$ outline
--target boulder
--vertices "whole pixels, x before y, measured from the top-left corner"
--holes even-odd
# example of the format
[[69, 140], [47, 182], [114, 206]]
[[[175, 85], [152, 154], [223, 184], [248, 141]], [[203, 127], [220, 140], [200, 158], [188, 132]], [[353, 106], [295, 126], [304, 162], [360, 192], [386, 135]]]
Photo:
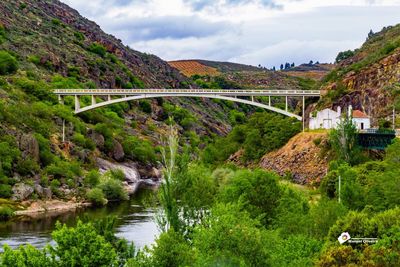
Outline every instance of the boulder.
[[44, 188], [43, 191], [43, 198], [46, 199], [52, 199], [52, 190], [49, 188]]
[[35, 184], [34, 187], [34, 191], [40, 198], [44, 198], [43, 197], [44, 190], [42, 186], [38, 184]]
[[126, 162], [122, 164], [114, 163], [105, 160], [97, 157], [96, 161], [99, 168], [100, 173], [104, 173], [109, 170], [112, 170], [119, 169], [124, 173], [125, 177], [125, 181], [129, 183], [129, 184], [138, 183], [140, 180], [140, 175], [134, 162]]
[[25, 134], [21, 136], [19, 140], [19, 147], [22, 152], [22, 157], [25, 158], [30, 157], [33, 159], [37, 162], [39, 162], [40, 158], [39, 151], [39, 145], [36, 139], [33, 135], [29, 134]]
[[100, 149], [104, 148], [105, 141], [104, 136], [92, 130], [89, 130], [89, 134], [88, 135], [91, 140], [96, 144], [96, 148], [97, 147]]
[[11, 199], [15, 201], [21, 201], [25, 200], [34, 192], [34, 188], [26, 184], [22, 183], [18, 183], [14, 185], [12, 189], [13, 194]]
[[125, 155], [122, 145], [117, 141], [115, 139], [113, 142], [113, 147], [111, 153], [111, 157], [117, 161], [122, 161], [124, 159]]

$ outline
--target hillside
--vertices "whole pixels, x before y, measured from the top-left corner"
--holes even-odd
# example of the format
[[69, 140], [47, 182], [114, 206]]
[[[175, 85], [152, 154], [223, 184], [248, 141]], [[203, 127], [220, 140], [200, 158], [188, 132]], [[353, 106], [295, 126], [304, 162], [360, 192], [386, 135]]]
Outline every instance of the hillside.
[[[0, 3], [0, 198], [12, 198], [16, 200], [53, 198], [78, 201], [86, 198], [86, 191], [97, 186], [99, 181], [98, 169], [106, 170], [115, 164], [136, 169], [143, 179], [160, 177], [153, 167], [159, 167], [159, 152], [160, 138], [168, 130], [169, 118], [173, 116], [183, 140], [195, 151], [213, 135], [226, 135], [231, 128], [229, 114], [230, 109], [243, 111], [241, 107], [234, 104], [230, 106], [204, 99], [155, 99], [116, 104], [108, 107], [83, 113], [78, 116], [73, 115], [73, 98], [65, 98], [65, 105], [60, 105], [51, 90], [57, 88], [167, 88], [197, 86], [167, 63], [155, 56], [146, 54], [130, 49], [114, 37], [103, 32], [98, 25], [80, 16], [78, 12], [57, 0], [21, 1], [7, 0]], [[138, 176], [129, 177], [127, 170], [124, 183], [137, 183]], [[64, 119], [66, 128], [66, 139], [63, 143], [61, 136]], [[81, 105], [88, 103], [89, 99], [82, 96]]]
[[[308, 77], [307, 71], [303, 71], [301, 75], [297, 75], [294, 73], [289, 73], [277, 71], [271, 71], [266, 69], [248, 65], [228, 62], [221, 62], [202, 60], [182, 60], [178, 61], [171, 61], [169, 64], [179, 70], [186, 77], [199, 76], [202, 81], [208, 82], [212, 82], [219, 79], [225, 80], [226, 86], [234, 88], [253, 89], [263, 89], [267, 88], [282, 89], [310, 89], [314, 84], [315, 75], [308, 75], [311, 77]], [[199, 87], [203, 87], [204, 84], [198, 83]]]
[[261, 168], [274, 171], [281, 175], [286, 177], [291, 181], [301, 184], [307, 184], [318, 185], [321, 180], [327, 173], [329, 159], [324, 148], [327, 142], [327, 133], [304, 132], [298, 134], [292, 138], [281, 148], [267, 154], [262, 158], [259, 164]]
[[380, 32], [374, 34], [370, 34], [367, 40], [360, 48], [353, 51], [346, 51], [339, 54], [337, 59], [338, 63], [337, 67], [328, 74], [324, 79], [321, 88], [325, 93], [317, 108], [326, 107], [333, 107], [340, 106], [345, 107], [351, 104], [356, 109], [361, 110], [373, 118], [373, 123], [376, 127], [379, 119], [390, 117], [394, 102], [399, 102], [394, 98], [398, 98], [400, 77], [400, 25], [386, 27]]
[[167, 63], [171, 65], [171, 66], [177, 69], [184, 75], [187, 77], [191, 77], [194, 75], [198, 75], [203, 76], [207, 75], [212, 76], [220, 75], [220, 73], [216, 68], [207, 66], [200, 63], [200, 62], [193, 60], [182, 60], [180, 61], [171, 61]]
[[301, 64], [301, 65], [291, 68], [287, 70], [284, 70], [284, 73], [291, 76], [298, 77], [306, 79], [320, 80], [328, 74], [335, 66], [332, 64]]

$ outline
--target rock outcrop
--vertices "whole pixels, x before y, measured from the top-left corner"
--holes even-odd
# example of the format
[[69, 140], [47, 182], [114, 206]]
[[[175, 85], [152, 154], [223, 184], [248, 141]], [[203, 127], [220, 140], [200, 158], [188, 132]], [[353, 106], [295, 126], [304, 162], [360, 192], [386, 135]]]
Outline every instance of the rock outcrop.
[[327, 172], [328, 164], [328, 155], [324, 154], [323, 148], [327, 140], [327, 133], [309, 133], [301, 133], [292, 138], [285, 146], [264, 156], [260, 162], [260, 167], [266, 169], [274, 171], [283, 176], [286, 175], [290, 175], [293, 181], [300, 184], [318, 184]]
[[21, 201], [25, 200], [34, 192], [34, 188], [26, 184], [22, 183], [18, 183], [14, 185], [12, 189], [13, 194], [11, 199], [15, 201]]

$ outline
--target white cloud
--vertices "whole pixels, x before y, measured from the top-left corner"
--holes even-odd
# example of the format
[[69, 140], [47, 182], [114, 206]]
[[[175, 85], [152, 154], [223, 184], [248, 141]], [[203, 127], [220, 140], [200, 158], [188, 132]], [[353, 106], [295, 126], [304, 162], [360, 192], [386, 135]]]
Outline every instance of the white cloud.
[[62, 0], [89, 18], [96, 21], [105, 31], [113, 34], [135, 49], [141, 51], [155, 54], [166, 60], [197, 58], [213, 60], [228, 60], [256, 65], [261, 64], [268, 67], [277, 66], [286, 61], [298, 64], [311, 60], [323, 62], [332, 62], [339, 51], [346, 49], [353, 49], [361, 45], [370, 29], [377, 31], [384, 26], [400, 23], [399, 9], [400, 0], [247, 0], [94, 0], [90, 1], [70, 0]]

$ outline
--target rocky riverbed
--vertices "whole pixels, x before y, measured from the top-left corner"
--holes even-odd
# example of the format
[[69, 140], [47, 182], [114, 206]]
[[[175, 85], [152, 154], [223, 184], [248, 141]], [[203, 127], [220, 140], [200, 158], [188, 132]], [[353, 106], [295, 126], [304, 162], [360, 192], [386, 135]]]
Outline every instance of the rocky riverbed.
[[[24, 209], [15, 211], [15, 216], [35, 216], [35, 214], [44, 213], [60, 213], [90, 206], [91, 204], [75, 197], [76, 193], [76, 189], [69, 188], [65, 185], [64, 185], [57, 189], [65, 196], [63, 200], [57, 199], [52, 191], [50, 187], [43, 187], [40, 183], [40, 179], [36, 179], [32, 184], [18, 183], [13, 186], [13, 193], [12, 200], [21, 204], [20, 207], [24, 207]], [[140, 165], [137, 163], [130, 161], [119, 163], [99, 158], [96, 161], [100, 173], [102, 174], [110, 170], [120, 169], [125, 177], [123, 185], [128, 194], [131, 195], [135, 194], [141, 186], [152, 187], [158, 186], [162, 178], [162, 174], [160, 170], [150, 165]]]

